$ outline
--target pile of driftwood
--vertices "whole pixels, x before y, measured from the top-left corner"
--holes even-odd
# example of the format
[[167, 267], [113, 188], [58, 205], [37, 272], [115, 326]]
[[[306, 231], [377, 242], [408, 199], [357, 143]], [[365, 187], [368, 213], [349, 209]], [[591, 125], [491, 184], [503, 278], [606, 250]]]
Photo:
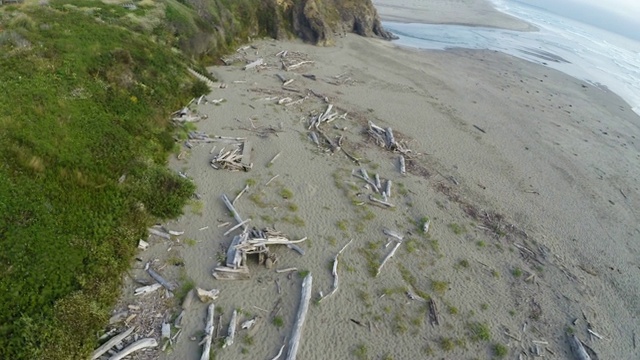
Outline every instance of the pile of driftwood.
[[412, 151], [407, 149], [400, 143], [395, 139], [392, 128], [388, 127], [385, 129], [374, 124], [373, 122], [369, 121], [368, 124], [368, 129], [367, 131], [369, 135], [376, 143], [378, 145], [386, 149], [391, 151], [395, 151], [406, 154]]
[[275, 55], [280, 58], [283, 70], [288, 71], [296, 69], [301, 67], [301, 66], [314, 63], [314, 61], [308, 60], [308, 55], [301, 52], [282, 50]]
[[297, 246], [297, 244], [305, 241], [307, 237], [297, 240], [289, 240], [282, 233], [272, 229], [258, 229], [254, 228], [250, 229], [246, 225], [251, 219], [244, 220], [240, 217], [233, 204], [224, 193], [221, 198], [237, 222], [237, 225], [230, 229], [227, 233], [239, 228], [243, 228], [242, 234], [234, 236], [234, 237], [227, 250], [225, 264], [215, 268], [212, 275], [219, 280], [245, 280], [250, 278], [249, 270], [247, 264], [247, 255], [258, 254], [258, 262], [260, 265], [264, 264], [268, 267], [273, 266], [277, 259], [269, 250], [269, 246], [274, 245], [284, 245], [304, 255], [304, 251]]
[[[172, 120], [177, 123], [195, 122], [209, 118], [207, 115], [201, 115], [189, 108], [190, 104], [196, 100], [192, 99], [188, 105], [183, 108], [172, 113]], [[204, 99], [201, 96], [200, 99]]]
[[252, 147], [251, 142], [245, 139], [241, 139], [242, 142], [236, 142], [229, 144], [230, 150], [227, 150], [227, 146], [222, 148], [217, 155], [215, 155], [211, 161], [211, 166], [215, 169], [225, 169], [233, 171], [249, 171], [253, 165], [251, 162], [251, 153]]
[[[375, 174], [374, 179], [370, 178], [365, 168], [361, 168], [358, 170], [352, 170], [352, 176], [359, 178], [363, 180], [368, 184], [364, 185], [369, 189], [375, 193], [369, 195], [369, 200], [373, 203], [380, 205], [386, 208], [392, 208], [396, 206], [388, 201], [391, 197], [392, 180], [386, 180], [383, 188], [382, 181], [377, 173]], [[373, 194], [382, 195], [382, 199], [380, 199]]]

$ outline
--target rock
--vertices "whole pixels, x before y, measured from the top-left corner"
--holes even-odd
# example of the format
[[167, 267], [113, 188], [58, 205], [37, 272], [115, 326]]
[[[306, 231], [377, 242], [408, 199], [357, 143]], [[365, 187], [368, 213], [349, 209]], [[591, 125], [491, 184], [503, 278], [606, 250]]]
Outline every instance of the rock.
[[204, 303], [207, 303], [211, 301], [216, 300], [219, 294], [219, 290], [215, 289], [209, 290], [208, 291], [200, 288], [197, 288], [196, 290], [198, 298]]

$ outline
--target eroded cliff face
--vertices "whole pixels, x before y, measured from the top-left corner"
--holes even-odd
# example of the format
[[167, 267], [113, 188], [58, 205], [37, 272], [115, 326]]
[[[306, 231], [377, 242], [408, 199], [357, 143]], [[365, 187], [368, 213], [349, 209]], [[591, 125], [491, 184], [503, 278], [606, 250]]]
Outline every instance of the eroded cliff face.
[[268, 36], [279, 39], [298, 37], [309, 43], [326, 46], [334, 44], [336, 36], [351, 32], [364, 36], [391, 39], [392, 35], [383, 29], [375, 8], [370, 0], [183, 0], [184, 8], [179, 9], [183, 14], [185, 10], [192, 12], [193, 21], [185, 22], [173, 21], [174, 32], [179, 39], [180, 48], [189, 55], [198, 56], [212, 55], [238, 43], [245, 42], [251, 37]]
[[290, 0], [293, 10], [291, 14], [293, 21], [293, 28], [297, 36], [306, 41], [320, 45], [330, 45], [334, 43], [335, 36], [350, 32], [369, 37], [378, 37], [391, 40], [392, 35], [383, 29], [375, 8], [370, 0]]

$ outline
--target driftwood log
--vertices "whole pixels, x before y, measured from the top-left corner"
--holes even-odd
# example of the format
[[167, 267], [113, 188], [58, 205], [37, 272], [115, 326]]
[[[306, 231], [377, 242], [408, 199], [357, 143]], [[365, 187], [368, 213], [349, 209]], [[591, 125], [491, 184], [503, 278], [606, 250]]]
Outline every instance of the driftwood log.
[[348, 243], [344, 245], [342, 249], [338, 252], [334, 258], [332, 270], [332, 274], [334, 278], [332, 289], [326, 296], [321, 297], [318, 301], [319, 302], [335, 293], [337, 290], [339, 285], [338, 270], [337, 272], [338, 266], [338, 260], [339, 256], [348, 246], [353, 240], [352, 238]]
[[156, 347], [158, 346], [158, 342], [153, 338], [146, 338], [135, 342], [124, 349], [120, 352], [116, 354], [109, 358], [109, 360], [120, 360], [124, 358], [134, 352], [145, 348]]
[[570, 347], [574, 355], [577, 360], [592, 360], [591, 356], [590, 356], [585, 348], [581, 342], [577, 337], [575, 334], [570, 334], [569, 336], [568, 334]]
[[113, 337], [98, 348], [92, 353], [91, 359], [94, 360], [98, 358], [103, 354], [109, 350], [114, 346], [123, 341], [127, 337], [134, 331], [135, 327], [132, 327], [127, 330]]
[[286, 360], [295, 360], [296, 358], [303, 327], [311, 296], [312, 284], [312, 276], [310, 272], [305, 278], [302, 283], [301, 299], [296, 318], [292, 331], [291, 339], [289, 343]]
[[228, 333], [222, 348], [225, 348], [232, 345], [234, 342], [236, 330], [237, 318], [237, 310], [234, 309], [230, 322], [228, 329]]
[[203, 340], [204, 344], [202, 355], [200, 360], [210, 360], [210, 352], [213, 338], [214, 330], [214, 324], [215, 306], [212, 302], [208, 307], [207, 315], [207, 319], [205, 325], [205, 336]]

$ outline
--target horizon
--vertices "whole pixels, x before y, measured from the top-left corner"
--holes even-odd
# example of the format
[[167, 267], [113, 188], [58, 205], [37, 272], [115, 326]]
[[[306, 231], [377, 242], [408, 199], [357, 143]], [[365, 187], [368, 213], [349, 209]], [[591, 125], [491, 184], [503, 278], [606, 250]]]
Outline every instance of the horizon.
[[616, 34], [640, 43], [640, 20], [640, 2], [634, 2], [630, 0], [611, 0], [606, 6], [594, 0], [507, 0], [507, 2], [515, 2], [538, 8], [560, 16], [602, 29]]

